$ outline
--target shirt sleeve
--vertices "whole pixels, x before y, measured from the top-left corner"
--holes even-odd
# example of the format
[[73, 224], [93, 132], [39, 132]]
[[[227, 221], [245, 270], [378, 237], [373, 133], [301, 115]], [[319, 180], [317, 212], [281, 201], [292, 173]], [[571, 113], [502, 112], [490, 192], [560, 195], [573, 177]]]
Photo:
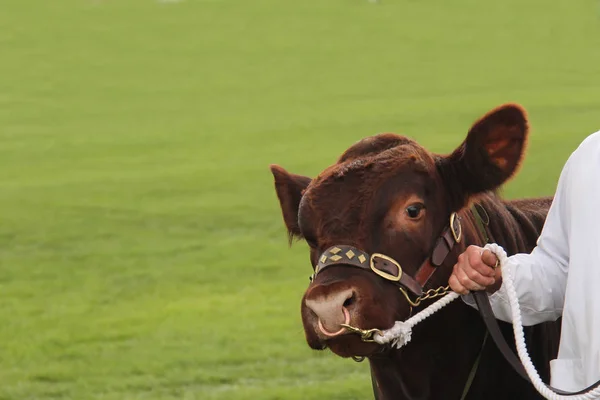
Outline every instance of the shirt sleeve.
[[[570, 175], [572, 168], [572, 155], [565, 165], [561, 173], [554, 198], [546, 219], [544, 226], [533, 251], [529, 254], [522, 253], [511, 256], [503, 268], [510, 270], [516, 292], [518, 296], [522, 317], [523, 325], [527, 326], [558, 319], [562, 313], [564, 302], [569, 261], [569, 229], [567, 223], [570, 210]], [[505, 285], [502, 285], [498, 291], [489, 296], [491, 306], [497, 319], [512, 323], [512, 315]], [[463, 295], [463, 301], [469, 305], [476, 308], [472, 295]]]

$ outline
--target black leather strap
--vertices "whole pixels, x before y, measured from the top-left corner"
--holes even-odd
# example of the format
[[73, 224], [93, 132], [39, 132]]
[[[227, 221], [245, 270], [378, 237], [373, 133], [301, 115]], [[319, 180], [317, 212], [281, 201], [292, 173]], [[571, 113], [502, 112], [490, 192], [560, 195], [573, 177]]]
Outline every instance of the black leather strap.
[[[486, 326], [496, 345], [506, 360], [520, 376], [528, 382], [532, 383], [526, 371], [517, 355], [510, 348], [501, 332], [497, 321], [492, 310], [487, 293], [483, 291], [474, 291], [473, 295], [480, 314]], [[489, 242], [489, 236], [485, 227], [489, 225], [489, 217], [486, 211], [481, 205], [476, 203], [471, 210], [481, 234], [485, 242]], [[594, 389], [600, 386], [600, 379], [599, 381], [582, 390], [575, 392], [568, 392], [557, 389], [545, 384], [546, 387], [557, 394], [567, 396], [572, 396], [582, 394]], [[485, 218], [481, 217], [483, 213]]]
[[[531, 383], [531, 381], [524, 368], [520, 360], [510, 348], [504, 338], [492, 310], [487, 293], [483, 291], [473, 292], [473, 296], [480, 313], [489, 332], [500, 351], [506, 360], [522, 378]], [[567, 396], [571, 396], [583, 394], [600, 386], [600, 379], [599, 381], [582, 390], [575, 392], [569, 392], [554, 388], [552, 386], [545, 384], [546, 387], [557, 394]]]

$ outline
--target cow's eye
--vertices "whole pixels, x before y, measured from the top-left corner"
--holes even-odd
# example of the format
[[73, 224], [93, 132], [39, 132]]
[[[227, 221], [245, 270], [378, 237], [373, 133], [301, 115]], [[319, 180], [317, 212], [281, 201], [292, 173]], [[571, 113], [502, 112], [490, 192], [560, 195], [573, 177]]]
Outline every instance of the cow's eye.
[[420, 217], [422, 213], [422, 211], [425, 207], [424, 205], [420, 203], [415, 203], [417, 204], [413, 204], [409, 205], [406, 209], [406, 212], [409, 218], [414, 219], [416, 219]]

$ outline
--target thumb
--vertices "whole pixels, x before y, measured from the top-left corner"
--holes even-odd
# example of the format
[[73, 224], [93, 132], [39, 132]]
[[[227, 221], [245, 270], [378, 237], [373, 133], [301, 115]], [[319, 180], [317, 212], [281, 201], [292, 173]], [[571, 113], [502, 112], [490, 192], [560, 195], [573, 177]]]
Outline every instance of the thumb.
[[482, 254], [482, 261], [487, 265], [492, 268], [494, 268], [500, 265], [496, 264], [499, 262], [498, 259], [495, 254], [494, 254], [489, 250], [487, 249], [486, 248]]

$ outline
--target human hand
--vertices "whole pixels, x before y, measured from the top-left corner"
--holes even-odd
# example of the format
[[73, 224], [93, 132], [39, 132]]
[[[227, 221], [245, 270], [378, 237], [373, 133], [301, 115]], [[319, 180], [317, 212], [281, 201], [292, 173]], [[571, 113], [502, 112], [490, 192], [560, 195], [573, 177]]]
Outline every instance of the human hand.
[[459, 256], [457, 264], [454, 267], [453, 272], [449, 280], [449, 284], [452, 290], [460, 294], [466, 294], [470, 291], [486, 290], [493, 293], [500, 287], [501, 281], [501, 270], [498, 266], [499, 261], [495, 255], [490, 251], [477, 246], [470, 246]]

